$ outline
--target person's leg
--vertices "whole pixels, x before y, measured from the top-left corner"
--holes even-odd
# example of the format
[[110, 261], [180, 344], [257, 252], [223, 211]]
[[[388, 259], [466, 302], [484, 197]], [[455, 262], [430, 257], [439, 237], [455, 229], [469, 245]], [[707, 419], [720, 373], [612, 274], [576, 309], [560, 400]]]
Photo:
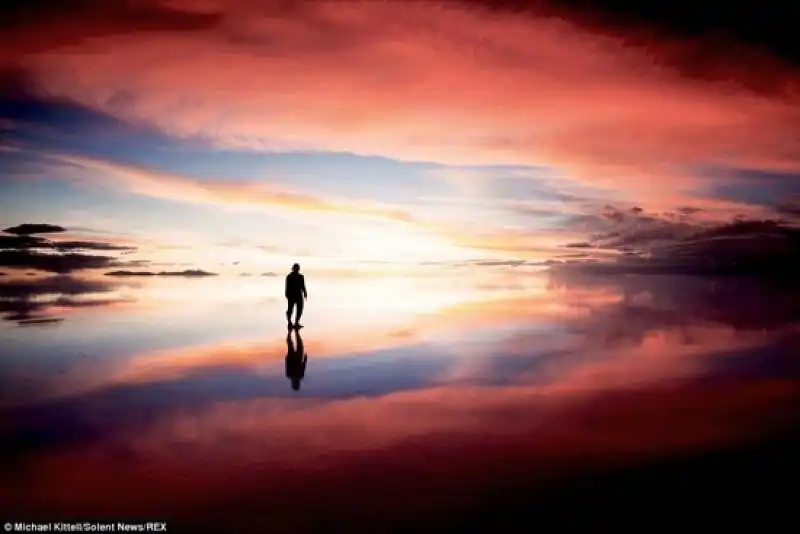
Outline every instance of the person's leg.
[[287, 322], [291, 323], [291, 316], [295, 305], [295, 301], [291, 299], [287, 299], [287, 307], [286, 314]]
[[304, 302], [302, 298], [296, 302], [296, 313], [295, 324], [299, 324], [300, 318], [302, 317], [304, 306]]

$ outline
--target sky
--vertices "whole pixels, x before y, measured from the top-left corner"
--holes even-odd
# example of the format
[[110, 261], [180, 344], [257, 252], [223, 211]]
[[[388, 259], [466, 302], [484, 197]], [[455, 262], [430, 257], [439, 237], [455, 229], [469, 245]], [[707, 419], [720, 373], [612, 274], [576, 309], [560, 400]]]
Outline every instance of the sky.
[[281, 274], [295, 260], [318, 274], [443, 272], [445, 266], [472, 275], [485, 269], [534, 269], [563, 265], [618, 272], [691, 272], [784, 269], [796, 265], [800, 207], [800, 61], [778, 32], [765, 32], [763, 23], [779, 21], [767, 4], [754, 18], [732, 9], [716, 18], [645, 6], [622, 17], [620, 2], [425, 2], [373, 1], [133, 0], [118, 4], [86, 0], [77, 2], [31, 2], [7, 9], [0, 39], [0, 224], [0, 270], [8, 275], [36, 272], [89, 276], [111, 270], [181, 271], [188, 268], [233, 275]]

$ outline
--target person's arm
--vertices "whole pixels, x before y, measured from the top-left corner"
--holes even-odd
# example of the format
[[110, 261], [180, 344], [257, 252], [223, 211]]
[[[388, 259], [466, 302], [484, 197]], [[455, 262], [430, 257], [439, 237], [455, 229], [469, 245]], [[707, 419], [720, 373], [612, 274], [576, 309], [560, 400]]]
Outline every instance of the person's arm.
[[301, 279], [301, 282], [302, 292], [304, 296], [304, 298], [307, 298], [307, 291], [306, 289], [304, 275]]
[[288, 298], [289, 298], [290, 280], [289, 276], [287, 275], [285, 279], [285, 297]]

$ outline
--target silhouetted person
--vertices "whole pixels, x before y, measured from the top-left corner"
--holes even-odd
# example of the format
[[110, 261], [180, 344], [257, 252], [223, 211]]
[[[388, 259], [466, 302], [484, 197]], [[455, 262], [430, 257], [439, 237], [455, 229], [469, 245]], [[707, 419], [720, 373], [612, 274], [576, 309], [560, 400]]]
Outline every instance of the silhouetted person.
[[296, 391], [300, 390], [300, 383], [304, 377], [306, 366], [307, 356], [304, 350], [303, 341], [298, 330], [294, 330], [296, 339], [296, 345], [293, 343], [291, 330], [288, 332], [286, 340], [287, 344], [287, 353], [285, 362], [286, 372], [286, 376], [290, 379], [292, 389]]
[[285, 292], [285, 296], [287, 300], [287, 307], [286, 316], [289, 328], [293, 327], [291, 319], [292, 312], [296, 307], [296, 313], [294, 325], [295, 328], [303, 328], [299, 321], [303, 313], [304, 301], [307, 297], [307, 293], [303, 275], [299, 272], [301, 267], [296, 262], [292, 267], [292, 271], [286, 276]]

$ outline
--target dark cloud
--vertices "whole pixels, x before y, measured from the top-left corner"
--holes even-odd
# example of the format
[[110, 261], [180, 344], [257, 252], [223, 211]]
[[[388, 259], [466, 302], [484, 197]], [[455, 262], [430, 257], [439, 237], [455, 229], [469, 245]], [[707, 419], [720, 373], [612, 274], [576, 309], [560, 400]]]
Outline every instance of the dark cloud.
[[786, 200], [780, 202], [776, 207], [777, 212], [783, 216], [789, 218], [789, 219], [800, 220], [800, 195], [795, 195]]
[[[653, 245], [653, 236], [648, 236], [651, 245], [646, 254], [622, 256], [614, 262], [586, 264], [577, 264], [577, 268], [596, 274], [665, 274], [754, 276], [761, 278], [771, 277], [784, 283], [797, 284], [800, 268], [800, 228], [788, 226], [776, 221], [736, 221], [694, 231], [682, 238], [675, 230], [679, 225], [665, 228], [663, 235], [666, 239], [663, 244]], [[632, 242], [630, 236], [635, 234], [630, 234], [621, 241]]]
[[677, 210], [680, 214], [687, 215], [692, 215], [694, 214], [702, 211], [703, 210], [699, 208], [689, 207], [681, 207]]
[[557, 258], [564, 259], [570, 259], [589, 258], [590, 256], [589, 254], [580, 252], [575, 253], [563, 254], [556, 256]]
[[124, 264], [110, 257], [78, 253], [58, 254], [27, 250], [0, 250], [0, 265], [5, 267], [18, 268], [29, 268], [52, 273], [66, 274], [82, 270], [107, 268]]
[[565, 245], [564, 246], [568, 248], [592, 248], [592, 244], [591, 244], [587, 242], [577, 242], [575, 243], [569, 243]]
[[665, 213], [659, 214], [647, 213], [639, 207], [623, 210], [607, 204], [597, 215], [582, 215], [573, 217], [569, 224], [571, 228], [591, 234], [590, 240], [585, 244], [596, 248], [615, 249], [621, 252], [645, 252], [654, 246], [679, 240], [691, 236], [707, 227], [694, 219], [692, 215], [698, 211], [692, 208], [680, 208], [677, 213]]
[[52, 246], [51, 242], [44, 238], [27, 235], [0, 235], [0, 249], [18, 249], [41, 248], [51, 248]]
[[470, 262], [465, 262], [466, 265], [483, 266], [499, 266], [516, 267], [528, 264], [525, 260], [477, 260]]
[[207, 272], [202, 270], [193, 269], [188, 269], [183, 271], [162, 271], [158, 272], [146, 271], [134, 271], [122, 270], [107, 272], [104, 274], [107, 276], [128, 277], [143, 276], [177, 276], [192, 277], [213, 276], [217, 276], [218, 273]]
[[625, 220], [626, 214], [610, 205], [606, 205], [603, 209], [600, 215], [604, 218], [617, 223], [621, 223]]
[[278, 276], [278, 274], [273, 272], [264, 272], [266, 273], [262, 273], [261, 276], [266, 277], [273, 277]]
[[699, 232], [692, 236], [694, 240], [744, 236], [769, 238], [774, 235], [781, 235], [789, 237], [794, 233], [792, 229], [783, 226], [780, 222], [772, 220], [736, 220], [731, 223], [709, 228]]
[[35, 0], [0, 8], [0, 70], [11, 68], [27, 55], [80, 43], [88, 39], [109, 35], [151, 31], [190, 31], [211, 27], [220, 21], [219, 14], [194, 12], [173, 8], [154, 2], [103, 2], [95, 0], [79, 0], [70, 2]]
[[48, 233], [58, 233], [65, 232], [66, 228], [60, 226], [49, 224], [25, 223], [16, 226], [7, 228], [1, 231], [7, 233], [21, 236]]
[[132, 266], [146, 263], [143, 259], [129, 262], [121, 262], [111, 257], [84, 253], [79, 251], [101, 251], [129, 253], [136, 251], [137, 247], [92, 241], [53, 241], [33, 234], [58, 233], [68, 231], [64, 227], [50, 224], [26, 223], [2, 230], [9, 236], [0, 234], [0, 266], [16, 268], [29, 268], [47, 272], [65, 274], [80, 270], [106, 268], [116, 266]]
[[87, 250], [110, 251], [133, 251], [137, 250], [137, 247], [100, 242], [84, 241], [63, 241], [61, 242], [54, 242], [52, 246], [59, 250], [76, 250], [80, 249]]
[[[632, 2], [628, 0], [551, 0], [547, 2], [537, 2], [529, 0], [468, 0], [473, 3], [516, 12], [552, 13], [564, 15], [564, 10], [570, 14], [573, 21], [595, 27], [600, 24], [619, 31], [623, 29], [629, 31], [644, 27], [647, 31], [645, 35], [653, 33], [672, 35], [681, 38], [715, 35], [718, 40], [725, 36], [725, 41], [758, 47], [787, 60], [800, 62], [800, 52], [790, 35], [790, 23], [786, 17], [786, 3], [778, 1], [759, 2], [757, 10], [752, 3], [731, 4], [714, 1], [708, 1], [706, 9], [698, 10], [689, 3], [673, 2]], [[705, 53], [713, 56], [724, 51], [710, 50]]]
[[419, 262], [418, 265], [423, 266], [436, 266], [456, 268], [473, 267], [509, 267], [532, 266], [540, 266], [549, 265], [549, 262], [535, 261], [516, 259], [490, 259], [479, 258], [463, 261], [431, 261]]
[[688, 223], [672, 223], [665, 220], [651, 219], [642, 221], [634, 227], [627, 228], [623, 231], [616, 231], [603, 235], [597, 236], [597, 240], [602, 248], [624, 249], [629, 252], [636, 248], [645, 249], [660, 243], [674, 241], [692, 235], [698, 228]]

